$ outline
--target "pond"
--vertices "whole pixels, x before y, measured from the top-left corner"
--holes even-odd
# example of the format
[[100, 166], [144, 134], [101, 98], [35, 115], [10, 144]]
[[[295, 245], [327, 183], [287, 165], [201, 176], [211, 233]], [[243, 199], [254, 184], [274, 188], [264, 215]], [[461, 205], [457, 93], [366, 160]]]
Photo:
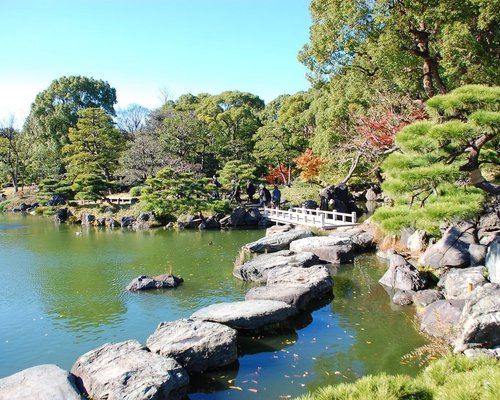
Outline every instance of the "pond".
[[[80, 355], [105, 343], [134, 339], [144, 344], [160, 322], [189, 317], [195, 310], [213, 303], [242, 300], [250, 286], [232, 277], [231, 272], [240, 246], [264, 236], [264, 230], [238, 230], [209, 232], [156, 230], [141, 232], [113, 230], [54, 224], [51, 220], [38, 217], [1, 214], [0, 219], [0, 270], [2, 281], [0, 288], [0, 378], [35, 365], [52, 363], [69, 370]], [[192, 382], [189, 399], [268, 399], [291, 398], [323, 385], [351, 381], [363, 375], [383, 372], [415, 375], [419, 369], [413, 364], [402, 363], [401, 356], [425, 343], [413, 326], [414, 308], [394, 306], [384, 289], [376, 282], [387, 268], [375, 255], [360, 255], [351, 266], [331, 267], [335, 285], [333, 301], [296, 320], [297, 330], [266, 338], [245, 338], [239, 347], [240, 357], [237, 364], [220, 371], [208, 373]], [[142, 274], [156, 275], [170, 271], [186, 280], [178, 289], [138, 293], [130, 293], [123, 289], [135, 277]]]

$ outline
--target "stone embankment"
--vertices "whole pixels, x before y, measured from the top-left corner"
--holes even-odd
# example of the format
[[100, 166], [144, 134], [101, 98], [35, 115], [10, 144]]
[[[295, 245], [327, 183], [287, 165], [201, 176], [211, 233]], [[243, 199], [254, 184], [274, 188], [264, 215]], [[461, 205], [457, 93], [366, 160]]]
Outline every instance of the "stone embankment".
[[482, 354], [500, 358], [500, 209], [493, 209], [474, 222], [459, 222], [443, 230], [442, 238], [435, 243], [427, 246], [425, 232], [402, 232], [399, 247], [408, 249], [404, 256], [393, 252], [378, 253], [389, 260], [389, 269], [379, 282], [387, 288], [395, 304], [404, 305], [415, 304], [420, 321], [421, 330], [429, 335], [443, 339], [452, 345], [455, 351], [471, 356]]

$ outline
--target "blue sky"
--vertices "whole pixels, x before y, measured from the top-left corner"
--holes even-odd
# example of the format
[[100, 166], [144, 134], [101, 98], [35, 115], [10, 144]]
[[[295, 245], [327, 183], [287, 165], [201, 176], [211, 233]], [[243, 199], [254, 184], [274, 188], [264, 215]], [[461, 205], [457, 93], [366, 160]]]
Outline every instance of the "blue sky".
[[297, 60], [297, 53], [308, 40], [310, 18], [308, 8], [310, 0], [60, 0], [0, 0], [0, 52], [0, 121], [4, 121], [10, 114], [14, 114], [17, 125], [22, 124], [37, 93], [47, 88], [51, 81], [65, 75], [83, 75], [107, 81], [117, 90], [118, 108], [137, 103], [152, 108], [161, 105], [161, 92], [167, 92], [174, 101], [180, 94], [208, 92], [214, 95], [226, 90], [250, 91], [268, 102], [281, 94], [307, 90], [309, 86], [305, 76], [307, 70]]

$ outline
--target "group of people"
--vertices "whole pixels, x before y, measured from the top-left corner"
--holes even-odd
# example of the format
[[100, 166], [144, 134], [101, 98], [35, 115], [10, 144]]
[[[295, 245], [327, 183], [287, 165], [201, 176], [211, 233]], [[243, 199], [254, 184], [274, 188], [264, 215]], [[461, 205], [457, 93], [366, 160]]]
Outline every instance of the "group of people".
[[[260, 184], [258, 189], [259, 201], [260, 207], [269, 206], [271, 203], [274, 208], [279, 208], [281, 200], [281, 192], [279, 189], [278, 185], [274, 185], [272, 193], [266, 187], [264, 184]], [[233, 179], [231, 182], [232, 187], [228, 195], [229, 199], [238, 203], [242, 203], [240, 185], [239, 181]], [[256, 188], [252, 181], [248, 180], [245, 188], [248, 200], [249, 203], [254, 204], [254, 197], [257, 192]], [[212, 183], [214, 187], [214, 191], [211, 198], [220, 199], [221, 197], [219, 190], [222, 186], [215, 174], [212, 179]]]

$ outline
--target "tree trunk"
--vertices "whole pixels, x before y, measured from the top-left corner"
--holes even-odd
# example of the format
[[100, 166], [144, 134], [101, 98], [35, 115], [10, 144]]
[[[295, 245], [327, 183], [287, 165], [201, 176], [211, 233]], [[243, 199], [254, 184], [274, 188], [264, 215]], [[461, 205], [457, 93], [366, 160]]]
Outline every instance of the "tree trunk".
[[436, 94], [435, 91], [433, 84], [431, 69], [432, 69], [431, 65], [431, 61], [433, 61], [429, 58], [425, 58], [427, 59], [424, 59], [423, 72], [423, 86], [426, 93], [429, 98], [434, 96]]

